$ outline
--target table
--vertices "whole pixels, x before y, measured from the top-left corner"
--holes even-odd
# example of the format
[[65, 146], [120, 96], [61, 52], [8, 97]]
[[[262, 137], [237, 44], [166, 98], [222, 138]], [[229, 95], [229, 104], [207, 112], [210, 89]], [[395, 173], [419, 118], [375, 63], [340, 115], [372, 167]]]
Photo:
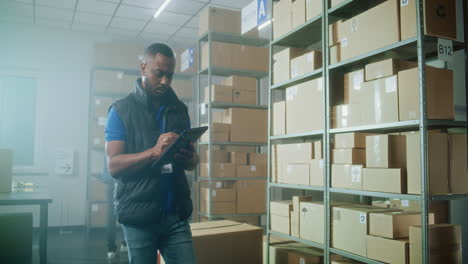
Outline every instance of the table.
[[0, 193], [0, 206], [11, 205], [40, 205], [40, 215], [39, 238], [39, 248], [40, 264], [47, 264], [47, 239], [48, 217], [48, 204], [52, 202], [52, 200], [49, 195], [44, 193], [28, 192], [14, 192], [10, 193]]

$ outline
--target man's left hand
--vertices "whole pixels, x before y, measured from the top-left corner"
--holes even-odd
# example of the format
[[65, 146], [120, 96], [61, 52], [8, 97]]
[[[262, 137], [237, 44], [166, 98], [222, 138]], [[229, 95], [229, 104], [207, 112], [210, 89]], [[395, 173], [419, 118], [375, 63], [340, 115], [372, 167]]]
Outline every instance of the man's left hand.
[[181, 148], [177, 154], [175, 156], [176, 161], [181, 163], [184, 167], [187, 170], [191, 170], [195, 168], [195, 167], [198, 163], [198, 156], [192, 143], [191, 143], [185, 148]]

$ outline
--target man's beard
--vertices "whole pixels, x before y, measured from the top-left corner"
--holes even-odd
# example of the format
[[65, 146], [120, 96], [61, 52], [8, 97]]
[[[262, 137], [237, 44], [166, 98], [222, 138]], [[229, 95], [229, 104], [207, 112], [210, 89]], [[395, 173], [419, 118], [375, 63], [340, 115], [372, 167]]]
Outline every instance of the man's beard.
[[[148, 78], [143, 78], [147, 92], [147, 95], [151, 97], [151, 99], [155, 100], [159, 100], [164, 97], [169, 89], [169, 87], [164, 87], [163, 90], [165, 90], [161, 93], [156, 93], [149, 81]], [[160, 85], [162, 87], [166, 85]]]

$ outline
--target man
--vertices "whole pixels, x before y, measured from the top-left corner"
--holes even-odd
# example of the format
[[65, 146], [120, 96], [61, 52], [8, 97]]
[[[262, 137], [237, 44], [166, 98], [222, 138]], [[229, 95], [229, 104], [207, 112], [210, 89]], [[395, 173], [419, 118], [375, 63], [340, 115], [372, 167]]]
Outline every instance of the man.
[[164, 151], [178, 136], [184, 130], [191, 126], [187, 108], [177, 97], [170, 86], [175, 68], [175, 59], [172, 50], [165, 44], [157, 43], [151, 45], [145, 50], [144, 59], [140, 69], [142, 77], [137, 79], [134, 92], [126, 97], [115, 102], [110, 109], [106, 129], [106, 151], [109, 171], [116, 181], [114, 200], [117, 219], [122, 224], [129, 253], [129, 262], [137, 264], [156, 263], [158, 249], [160, 251], [167, 264], [180, 263], [194, 263], [194, 258], [191, 233], [187, 219], [193, 210], [189, 187], [184, 170], [193, 170], [198, 163], [198, 157], [192, 145], [176, 154], [174, 162], [155, 169], [151, 169], [151, 164], [159, 158]]

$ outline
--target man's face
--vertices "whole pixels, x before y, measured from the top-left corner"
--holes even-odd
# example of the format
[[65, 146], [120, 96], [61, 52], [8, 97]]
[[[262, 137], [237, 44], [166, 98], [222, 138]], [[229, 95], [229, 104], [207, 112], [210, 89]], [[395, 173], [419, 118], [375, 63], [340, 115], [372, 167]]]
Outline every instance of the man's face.
[[166, 56], [159, 53], [154, 56], [150, 55], [146, 57], [146, 62], [141, 64], [141, 73], [143, 77], [142, 84], [143, 88], [153, 97], [161, 97], [166, 93], [170, 86], [173, 77], [175, 65], [175, 59]]

